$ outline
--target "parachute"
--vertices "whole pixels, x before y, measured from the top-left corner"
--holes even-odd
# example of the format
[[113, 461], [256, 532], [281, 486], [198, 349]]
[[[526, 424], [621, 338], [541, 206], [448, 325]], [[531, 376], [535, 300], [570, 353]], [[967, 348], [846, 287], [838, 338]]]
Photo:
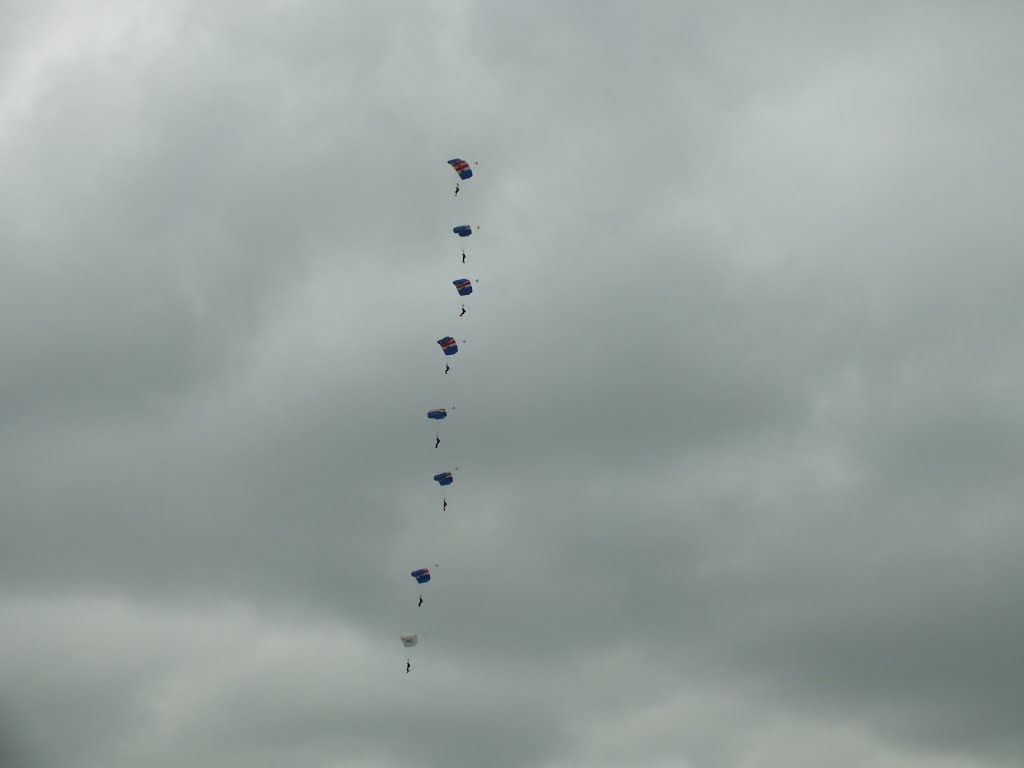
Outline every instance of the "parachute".
[[405, 634], [400, 636], [401, 641], [405, 647], [413, 647], [417, 645], [418, 641], [418, 634]]
[[472, 294], [473, 292], [472, 284], [470, 280], [463, 278], [452, 281], [455, 286], [460, 296], [464, 296]]
[[449, 335], [436, 341], [440, 346], [446, 356], [455, 355], [458, 351], [458, 347], [455, 339]]
[[447, 418], [447, 412], [445, 408], [440, 408], [434, 409], [428, 411], [427, 415], [428, 419], [433, 419], [442, 420]]
[[453, 232], [461, 237], [469, 237], [472, 233], [472, 227], [469, 225], [461, 225], [453, 228]]
[[448, 162], [458, 174], [461, 180], [472, 178], [473, 173], [467, 162], [459, 158], [454, 158], [448, 161]]
[[429, 582], [431, 579], [430, 571], [426, 568], [422, 568], [414, 571], [409, 574], [418, 581], [416, 582], [421, 584]]
[[439, 485], [444, 486], [450, 485], [454, 482], [452, 474], [450, 471], [446, 471], [433, 476], [433, 479], [439, 483]]

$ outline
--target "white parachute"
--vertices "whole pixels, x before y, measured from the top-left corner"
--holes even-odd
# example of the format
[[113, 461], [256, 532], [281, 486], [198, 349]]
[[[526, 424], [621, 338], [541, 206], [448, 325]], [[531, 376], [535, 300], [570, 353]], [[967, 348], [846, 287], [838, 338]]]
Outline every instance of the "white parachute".
[[418, 641], [418, 634], [406, 634], [400, 636], [401, 641], [405, 647], [413, 647], [417, 645]]

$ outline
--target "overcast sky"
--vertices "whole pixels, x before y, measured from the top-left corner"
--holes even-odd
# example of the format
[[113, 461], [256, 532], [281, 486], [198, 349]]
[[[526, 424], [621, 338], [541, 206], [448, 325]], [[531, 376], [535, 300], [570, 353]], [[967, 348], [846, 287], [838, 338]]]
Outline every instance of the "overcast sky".
[[[1017, 768], [1024, 763], [1024, 325], [1023, 6], [1015, 2], [736, 2], [205, 0], [0, 0], [0, 768]], [[449, 157], [480, 162], [456, 199]], [[421, 606], [409, 570], [438, 564]], [[458, 466], [445, 510], [432, 474]], [[452, 279], [480, 280], [463, 316]], [[456, 407], [436, 438], [427, 408]], [[434, 340], [457, 337], [460, 354], [444, 359]], [[481, 227], [466, 241], [450, 232], [459, 223]], [[402, 648], [404, 632], [421, 633], [417, 648]]]

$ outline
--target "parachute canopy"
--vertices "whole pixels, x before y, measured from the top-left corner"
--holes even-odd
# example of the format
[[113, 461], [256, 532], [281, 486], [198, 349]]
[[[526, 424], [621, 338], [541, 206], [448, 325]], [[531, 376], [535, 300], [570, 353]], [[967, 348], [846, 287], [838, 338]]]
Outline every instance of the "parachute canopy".
[[416, 582], [421, 584], [429, 582], [431, 579], [430, 571], [426, 568], [422, 568], [414, 571], [409, 574], [418, 581]]
[[455, 355], [458, 351], [456, 340], [452, 336], [447, 336], [436, 341], [441, 347], [445, 355]]
[[472, 294], [473, 290], [471, 281], [461, 277], [460, 279], [454, 280], [453, 283], [457, 289], [459, 295], [464, 296]]
[[472, 227], [469, 225], [461, 225], [453, 228], [453, 232], [461, 237], [469, 237], [472, 233]]
[[468, 163], [460, 158], [455, 158], [448, 161], [448, 162], [458, 174], [460, 178], [464, 180], [472, 177], [473, 173]]
[[445, 408], [440, 408], [436, 409], [428, 410], [427, 417], [430, 419], [444, 420], [447, 416], [447, 413]]
[[418, 634], [406, 634], [400, 636], [401, 641], [405, 647], [413, 647], [417, 645], [418, 641]]
[[450, 485], [454, 482], [452, 474], [450, 471], [446, 471], [433, 476], [433, 479], [439, 483], [439, 485], [444, 486]]

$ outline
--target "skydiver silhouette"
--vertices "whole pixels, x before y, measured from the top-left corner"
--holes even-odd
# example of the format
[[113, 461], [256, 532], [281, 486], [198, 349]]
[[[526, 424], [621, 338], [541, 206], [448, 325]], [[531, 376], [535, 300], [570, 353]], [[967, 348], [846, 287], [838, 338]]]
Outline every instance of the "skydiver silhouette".
[[407, 658], [407, 671], [406, 669], [407, 674], [409, 673], [411, 668], [411, 664], [409, 660]]
[[422, 595], [419, 596], [418, 607], [422, 605], [423, 601]]
[[443, 511], [445, 511], [447, 506], [447, 503], [446, 498], [443, 498]]
[[440, 433], [436, 434], [435, 445], [435, 450], [438, 446], [440, 441], [439, 440], [439, 434]]
[[459, 192], [459, 184], [457, 183], [455, 190], [455, 195], [457, 198], [457, 196]]
[[447, 375], [449, 371], [450, 367], [447, 363], [444, 372]]
[[459, 316], [463, 316], [466, 314], [466, 310], [464, 305], [463, 303], [461, 312]]
[[464, 264], [466, 261], [466, 256], [464, 248], [462, 251], [462, 263]]

